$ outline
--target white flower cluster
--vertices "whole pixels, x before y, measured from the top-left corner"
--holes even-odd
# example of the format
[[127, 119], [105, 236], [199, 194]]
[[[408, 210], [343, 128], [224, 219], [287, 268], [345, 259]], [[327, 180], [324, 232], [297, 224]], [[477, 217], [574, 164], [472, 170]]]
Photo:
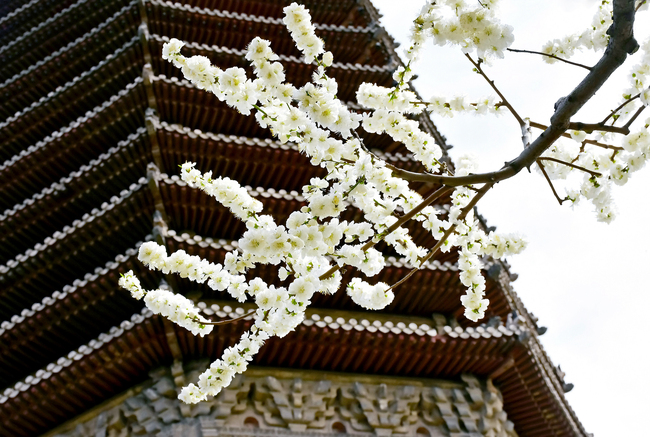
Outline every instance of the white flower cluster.
[[291, 34], [292, 38], [295, 42], [297, 47], [303, 54], [307, 63], [310, 63], [324, 52], [324, 44], [322, 40], [315, 35], [315, 29], [311, 22], [310, 14], [304, 6], [294, 3], [284, 8], [285, 17], [283, 19], [284, 24], [286, 25]]
[[142, 289], [138, 280], [131, 270], [120, 277], [119, 285], [131, 292], [132, 296], [137, 299], [143, 299], [146, 305], [153, 313], [160, 314], [196, 335], [204, 336], [212, 331], [213, 326], [203, 324], [210, 321], [200, 315], [199, 309], [194, 306], [193, 302], [183, 296], [164, 289], [159, 289], [147, 291]]
[[[556, 56], [563, 59], [568, 59], [572, 57], [576, 51], [584, 48], [595, 51], [600, 51], [605, 49], [609, 41], [608, 28], [612, 25], [613, 4], [613, 0], [601, 0], [598, 11], [593, 18], [591, 27], [579, 34], [573, 34], [560, 39], [555, 39], [548, 42], [543, 46], [542, 51], [547, 54]], [[543, 60], [548, 63], [555, 63], [557, 60], [546, 55]]]
[[448, 44], [459, 45], [465, 54], [476, 50], [478, 57], [485, 60], [494, 57], [503, 58], [505, 49], [511, 45], [514, 40], [511, 26], [502, 24], [495, 14], [497, 6], [497, 0], [484, 1], [478, 2], [462, 0], [428, 0], [415, 20], [411, 35], [412, 45], [405, 51], [408, 61], [417, 60], [426, 38], [432, 38], [437, 45], [443, 46]]
[[206, 400], [208, 396], [216, 396], [222, 389], [230, 384], [234, 376], [239, 373], [243, 373], [247, 368], [248, 364], [259, 350], [268, 336], [262, 331], [258, 330], [252, 333], [245, 333], [240, 340], [238, 344], [225, 350], [221, 358], [212, 363], [208, 369], [199, 376], [198, 385], [190, 384], [182, 389], [179, 395], [179, 399], [188, 404], [193, 404]]
[[506, 111], [505, 107], [496, 103], [494, 97], [486, 97], [478, 100], [474, 103], [467, 101], [465, 96], [457, 96], [449, 99], [439, 96], [432, 96], [427, 103], [426, 108], [429, 112], [445, 117], [453, 117], [455, 113], [465, 113], [477, 115], [493, 114], [500, 115]]
[[347, 286], [347, 293], [355, 303], [366, 308], [373, 309], [380, 309], [384, 308], [394, 300], [394, 294], [387, 284], [380, 282], [374, 285], [371, 285], [362, 281], [358, 278], [354, 278]]
[[240, 219], [245, 220], [251, 216], [262, 211], [262, 203], [249, 195], [246, 189], [240, 186], [238, 182], [227, 178], [218, 177], [213, 180], [211, 172], [204, 174], [194, 168], [195, 163], [186, 162], [181, 167], [181, 178], [191, 187], [199, 187], [209, 195], [213, 197], [220, 203], [229, 208], [232, 213]]
[[[460, 280], [467, 289], [466, 294], [461, 297], [461, 302], [465, 308], [465, 316], [472, 321], [476, 321], [483, 317], [490, 301], [484, 298], [486, 288], [485, 279], [480, 272], [483, 266], [480, 256], [491, 256], [498, 258], [518, 253], [526, 247], [526, 242], [520, 237], [515, 235], [501, 236], [492, 232], [488, 235], [482, 230], [474, 216], [474, 211], [470, 210], [461, 220], [461, 214], [477, 193], [466, 187], [457, 187], [452, 194], [452, 206], [450, 210], [450, 222], [454, 224], [456, 233], [454, 240], [452, 244], [459, 247], [459, 258]], [[459, 158], [456, 164], [456, 175], [463, 176], [476, 172], [478, 168], [478, 164], [472, 156], [466, 155]]]

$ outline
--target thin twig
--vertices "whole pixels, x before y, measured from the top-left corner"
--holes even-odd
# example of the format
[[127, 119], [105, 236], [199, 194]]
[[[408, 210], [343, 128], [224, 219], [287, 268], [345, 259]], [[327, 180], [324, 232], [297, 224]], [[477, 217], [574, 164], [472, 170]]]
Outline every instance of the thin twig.
[[551, 188], [554, 195], [558, 201], [561, 206], [564, 200], [559, 197], [546, 171], [544, 166], [540, 161], [539, 159], [536, 161], [540, 168], [544, 176], [548, 183]]
[[[370, 240], [360, 249], [364, 252], [376, 244], [384, 239], [403, 224], [407, 222], [416, 215], [421, 212], [424, 208], [432, 203], [439, 198], [454, 190], [450, 187], [441, 187], [424, 200], [417, 206], [402, 217], [392, 225], [386, 229], [379, 240], [376, 241]], [[336, 264], [318, 278], [321, 280], [325, 280], [341, 268], [341, 267]]]
[[198, 319], [193, 319], [194, 322], [205, 325], [223, 325], [235, 322], [246, 318], [250, 316], [255, 314], [255, 310], [236, 318], [230, 319], [214, 322], [207, 322], [201, 321]]
[[600, 122], [600, 124], [604, 124], [620, 110], [625, 106], [636, 99], [640, 97], [640, 93], [628, 99], [620, 105], [607, 116], [604, 120]]
[[522, 127], [525, 126], [525, 122], [519, 115], [513, 107], [495, 85], [494, 81], [490, 79], [482, 69], [479, 62], [475, 62], [469, 54], [465, 54], [466, 58], [474, 65], [478, 73], [485, 79], [500, 98], [505, 106], [509, 109], [518, 122]]
[[647, 1], [648, 0], [644, 0], [642, 1], [638, 4], [637, 5], [635, 9], [635, 13], [636, 11], [637, 13], [641, 6], [643, 6]]
[[629, 132], [629, 127], [644, 110], [647, 107], [644, 105], [642, 106], [641, 106], [628, 122], [625, 124], [624, 128], [628, 129]]
[[[601, 143], [594, 140], [585, 139], [587, 140], [583, 140], [582, 144], [589, 144], [597, 146], [606, 149], [622, 151], [623, 149], [622, 147]], [[542, 124], [530, 121], [530, 126], [543, 130], [546, 130], [548, 127]], [[572, 138], [570, 134], [566, 133], [563, 133], [562, 136], [568, 138]]]
[[549, 57], [572, 65], [584, 68], [590, 71], [592, 70], [592, 67], [587, 66], [579, 63], [574, 62], [558, 57], [558, 56], [541, 52], [528, 50], [516, 49], [507, 48], [508, 51], [519, 53], [523, 53], [536, 54]]
[[601, 177], [602, 175], [601, 173], [593, 171], [583, 167], [570, 163], [551, 157], [540, 157], [539, 160], [544, 160], [556, 162], [567, 166], [581, 170], [590, 174], [593, 176]]
[[627, 136], [629, 133], [629, 128], [625, 127], [619, 127], [597, 123], [570, 122], [568, 128], [570, 130], [584, 131], [589, 134], [595, 131], [609, 132], [622, 134]]
[[[413, 269], [405, 276], [387, 290], [392, 290], [396, 288], [407, 280], [425, 264], [441, 247], [456, 228], [456, 224], [453, 224], [443, 235], [436, 244], [425, 257], [421, 259], [420, 266]], [[488, 183], [481, 188], [478, 193], [462, 211], [457, 220], [458, 221], [463, 220], [469, 212], [478, 202], [492, 187], [495, 183]]]

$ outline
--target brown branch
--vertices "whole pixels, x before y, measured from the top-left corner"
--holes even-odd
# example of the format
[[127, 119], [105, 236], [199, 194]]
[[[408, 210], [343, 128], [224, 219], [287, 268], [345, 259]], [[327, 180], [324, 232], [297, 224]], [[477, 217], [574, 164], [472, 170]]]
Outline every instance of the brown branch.
[[601, 131], [606, 132], [619, 133], [625, 135], [629, 135], [629, 128], [625, 127], [619, 127], [607, 125], [604, 125], [600, 123], [591, 123], [591, 124], [579, 122], [571, 122], [567, 128], [571, 130], [583, 131], [589, 134], [595, 131]]
[[625, 106], [636, 99], [640, 97], [640, 93], [628, 99], [617, 107], [615, 110], [611, 111], [611, 112], [604, 120], [600, 122], [600, 124], [604, 124], [620, 110]]
[[475, 66], [476, 70], [488, 83], [501, 99], [503, 103], [511, 112], [521, 126], [525, 126], [525, 122], [519, 115], [514, 108], [496, 86], [493, 80], [490, 79], [482, 69], [480, 65], [482, 61], [475, 62], [469, 54], [465, 54], [466, 58]]
[[564, 199], [561, 199], [558, 195], [546, 171], [544, 166], [538, 158], [537, 163], [540, 168], [554, 195], [558, 201], [561, 206], [564, 201]]
[[201, 321], [197, 318], [193, 319], [194, 322], [199, 324], [208, 325], [223, 325], [235, 322], [246, 318], [254, 314], [255, 314], [256, 311], [252, 311], [248, 313], [236, 318], [213, 322], [212, 321], [208, 322]]
[[633, 36], [634, 12], [634, 0], [614, 0], [613, 24], [608, 31], [610, 38], [607, 48], [599, 61], [569, 95], [559, 100], [551, 120], [550, 126], [515, 158], [504, 165], [501, 169], [492, 172], [462, 176], [449, 176], [410, 172], [403, 170], [394, 171], [395, 175], [411, 181], [435, 183], [453, 187], [464, 185], [497, 182], [513, 177], [524, 168], [529, 168], [539, 157], [546, 150], [565, 133], [571, 118], [585, 105], [619, 67], [624, 63], [628, 53], [632, 53], [638, 49], [638, 44]]
[[[645, 105], [640, 107], [637, 111], [628, 121], [625, 125], [621, 127], [617, 127], [612, 125], [606, 125], [602, 122], [593, 124], [587, 124], [579, 122], [571, 122], [569, 125], [569, 129], [574, 130], [579, 130], [584, 131], [588, 133], [595, 131], [600, 131], [618, 133], [626, 135], [629, 135], [630, 131], [629, 127], [632, 126], [631, 125], [645, 108]], [[631, 102], [634, 98], [629, 99], [627, 103]]]
[[647, 0], [645, 0], [641, 1], [637, 6], [636, 5], [635, 12], [639, 12], [638, 11], [642, 5], [643, 6], [646, 2], [647, 4]]
[[561, 58], [555, 55], [545, 53], [536, 51], [525, 50], [519, 49], [515, 49], [507, 48], [508, 51], [519, 53], [523, 53], [536, 54], [549, 57], [566, 63], [572, 65], [576, 66], [581, 67], [590, 71], [593, 68], [582, 64], [570, 61], [566, 59]]
[[[601, 177], [602, 175], [601, 173], [593, 171], [583, 167], [570, 163], [551, 157], [540, 157], [537, 161], [545, 160], [554, 162], [562, 164], [576, 169], [581, 170], [590, 174], [593, 176]], [[617, 151], [613, 152], [616, 153]]]
[[[425, 257], [421, 259], [420, 267], [417, 267], [411, 270], [406, 276], [390, 287], [387, 291], [396, 288], [407, 280], [425, 264], [440, 248], [454, 231], [457, 224], [453, 224], [443, 235], [436, 244]], [[487, 192], [493, 187], [494, 183], [488, 183], [481, 188], [476, 196], [472, 199], [468, 205], [464, 207], [456, 221], [463, 220], [469, 212]]]
[[[407, 222], [416, 215], [421, 212], [424, 208], [443, 196], [453, 190], [449, 187], [441, 187], [424, 200], [417, 206], [402, 217], [392, 225], [386, 229], [379, 240], [376, 241], [370, 240], [360, 249], [364, 252], [376, 244], [397, 229], [403, 224]], [[320, 281], [328, 278], [342, 267], [335, 265], [319, 277]]]
[[628, 128], [629, 131], [629, 127], [636, 119], [645, 109], [647, 107], [644, 105], [642, 106], [641, 106], [628, 122], [625, 124], [624, 128]]
[[[594, 140], [584, 139], [581, 144], [589, 144], [597, 146], [606, 149], [622, 151], [624, 149], [621, 147], [598, 142]], [[530, 126], [533, 127], [544, 130], [548, 128], [548, 127], [542, 124], [534, 122], [530, 122]], [[560, 136], [568, 138], [572, 138], [570, 134], [564, 133]], [[580, 150], [583, 151], [585, 150]]]

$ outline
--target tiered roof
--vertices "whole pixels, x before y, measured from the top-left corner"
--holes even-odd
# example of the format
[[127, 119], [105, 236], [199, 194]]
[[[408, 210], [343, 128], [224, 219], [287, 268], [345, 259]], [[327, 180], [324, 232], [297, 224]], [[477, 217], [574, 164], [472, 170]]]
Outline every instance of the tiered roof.
[[[155, 288], [165, 278], [173, 289], [201, 301], [206, 313], [219, 320], [244, 314], [251, 306], [228, 301], [229, 296], [179, 278], [166, 278], [145, 268], [135, 259], [140, 242], [155, 238], [171, 251], [181, 249], [219, 262], [235, 246], [244, 226], [218, 204], [173, 176], [181, 162], [197, 160], [199, 168], [239, 180], [280, 221], [304, 202], [299, 188], [319, 172], [293, 145], [276, 142], [249, 117], [243, 117], [181, 78], [179, 71], [160, 59], [161, 45], [172, 36], [186, 41], [185, 54], [204, 54], [220, 66], [244, 66], [243, 49], [255, 34], [270, 39], [286, 67], [288, 80], [301, 85], [310, 79], [312, 67], [302, 63], [281, 21], [283, 1], [188, 0], [183, 4], [157, 0], [8, 1], [0, 6], [0, 169], [0, 422], [10, 435], [35, 435], [50, 429], [146, 379], [150, 370], [178, 361], [218, 357], [251, 323], [250, 318], [219, 327], [202, 340], [150, 313], [116, 285], [120, 273], [133, 269], [147, 288]], [[512, 291], [506, 265], [487, 262], [489, 310], [486, 323], [472, 324], [462, 317], [456, 254], [446, 253], [431, 261], [397, 291], [395, 301], [381, 313], [361, 312], [344, 293], [316, 297], [307, 319], [287, 338], [270, 340], [256, 358], [255, 365], [424, 378], [458, 379], [463, 373], [493, 380], [504, 396], [505, 409], [519, 436], [586, 435], [563, 396], [563, 382], [539, 343], [535, 322]], [[393, 71], [399, 64], [393, 41], [378, 24], [379, 14], [367, 0], [321, 1], [307, 1], [319, 34], [337, 59], [330, 72], [340, 83], [340, 99], [352, 102], [358, 84], [368, 81], [391, 86]], [[365, 143], [392, 164], [415, 172], [422, 167], [387, 137], [364, 135]], [[378, 279], [392, 284], [407, 273], [410, 267], [385, 248], [389, 263]], [[417, 120], [444, 148], [444, 139], [424, 114]], [[418, 243], [431, 246], [433, 239], [416, 224], [410, 229]], [[278, 283], [273, 265], [255, 271], [266, 281]], [[436, 188], [420, 184], [413, 186], [425, 194]], [[345, 218], [359, 217], [358, 211], [351, 207]], [[448, 212], [444, 200], [435, 207]]]

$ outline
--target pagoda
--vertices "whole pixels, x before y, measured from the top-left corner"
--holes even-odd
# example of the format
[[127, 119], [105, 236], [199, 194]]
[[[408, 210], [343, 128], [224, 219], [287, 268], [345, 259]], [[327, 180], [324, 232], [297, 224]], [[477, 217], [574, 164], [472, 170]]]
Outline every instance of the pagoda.
[[[202, 339], [154, 314], [117, 285], [120, 274], [132, 269], [146, 288], [166, 287], [193, 300], [214, 321], [239, 318], [252, 308], [206, 286], [149, 270], [137, 260], [138, 245], [151, 240], [219, 263], [235, 246], [245, 226], [214, 200], [188, 186], [177, 176], [179, 164], [193, 160], [199, 169], [238, 180], [280, 222], [304, 203], [300, 188], [320, 172], [294, 145], [279, 143], [251, 117], [242, 116], [183, 79], [180, 71], [161, 59], [162, 45], [172, 37], [185, 41], [184, 55], [204, 54], [220, 67], [247, 66], [244, 56], [246, 46], [255, 35], [269, 40], [285, 66], [288, 81], [301, 86], [310, 79], [314, 66], [303, 63], [280, 17], [289, 0], [183, 0], [183, 4], [160, 0], [4, 0], [0, 6], [0, 326], [0, 436], [316, 436], [320, 435], [517, 436], [588, 436], [563, 395], [572, 387], [546, 354], [538, 338], [543, 332], [509, 285], [515, 278], [505, 263], [485, 259], [489, 308], [484, 320], [475, 324], [463, 317], [456, 253], [439, 254], [396, 291], [395, 301], [382, 312], [361, 310], [343, 291], [331, 296], [317, 296], [300, 327], [283, 339], [269, 339], [248, 370], [213, 399], [193, 406], [179, 402], [176, 394], [252, 324], [250, 317], [219, 326]], [[336, 61], [327, 72], [339, 82], [339, 98], [356, 112], [355, 91], [363, 81], [391, 87], [393, 73], [400, 64], [394, 41], [379, 24], [380, 15], [369, 0], [305, 0], [319, 34]], [[394, 166], [417, 171], [420, 167], [401, 145], [384, 136], [365, 134], [364, 143]], [[410, 267], [384, 246], [388, 266], [377, 279], [392, 284], [407, 274]], [[446, 149], [444, 138], [426, 115], [419, 115], [418, 124]], [[434, 239], [416, 225], [410, 229], [416, 243], [431, 248]], [[261, 266], [254, 273], [271, 284], [279, 284], [274, 266]], [[437, 187], [420, 184], [412, 186], [424, 195]], [[435, 206], [444, 214], [448, 197]], [[355, 219], [352, 209], [343, 218]]]

